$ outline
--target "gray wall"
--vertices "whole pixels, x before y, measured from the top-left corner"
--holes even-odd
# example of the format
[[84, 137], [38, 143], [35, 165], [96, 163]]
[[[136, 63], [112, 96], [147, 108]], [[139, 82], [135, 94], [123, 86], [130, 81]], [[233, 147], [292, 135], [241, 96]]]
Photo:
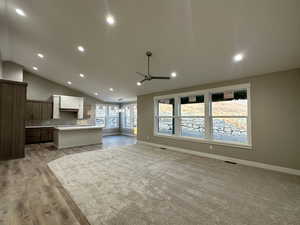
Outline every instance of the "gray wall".
[[[24, 71], [24, 82], [28, 83], [27, 90], [27, 99], [30, 100], [51, 101], [54, 94], [59, 95], [67, 95], [71, 96], [84, 97], [84, 104], [89, 104], [92, 106], [91, 113], [91, 118], [87, 121], [77, 121], [83, 124], [88, 123], [90, 124], [95, 122], [95, 104], [100, 104], [104, 102], [92, 97], [88, 96], [83, 93], [69, 88], [59, 84], [43, 78], [37, 75], [31, 73], [27, 71]], [[65, 112], [61, 113], [63, 119], [68, 120], [75, 119], [76, 115], [72, 113]], [[105, 134], [115, 134], [121, 131], [118, 129], [105, 129]], [[111, 103], [106, 103], [109, 104]]]
[[[150, 142], [198, 151], [253, 161], [286, 167], [300, 169], [300, 149], [299, 145], [300, 135], [300, 69], [256, 76], [245, 79], [198, 86], [176, 90], [138, 96], [138, 140]], [[154, 96], [184, 92], [236, 84], [250, 82], [251, 86], [252, 139], [253, 149], [251, 150], [233, 147], [214, 145], [212, 150], [209, 149], [209, 144], [193, 142], [153, 136], [153, 114], [154, 110], [153, 101]]]
[[2, 78], [8, 80], [17, 81], [22, 82], [23, 80], [23, 67], [13, 62], [8, 61], [4, 61], [2, 64]]
[[24, 82], [28, 83], [27, 92], [27, 99], [34, 100], [47, 101], [52, 100], [52, 96], [56, 94], [57, 95], [67, 95], [72, 96], [85, 97], [85, 101], [89, 103], [103, 103], [103, 102], [97, 99], [90, 97], [83, 93], [59, 84], [46, 79], [27, 71], [24, 71]]

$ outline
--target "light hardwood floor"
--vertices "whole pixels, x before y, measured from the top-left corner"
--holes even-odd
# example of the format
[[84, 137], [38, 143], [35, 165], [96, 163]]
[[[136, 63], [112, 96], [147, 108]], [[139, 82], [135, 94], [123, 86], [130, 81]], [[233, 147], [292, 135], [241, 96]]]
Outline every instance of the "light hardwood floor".
[[0, 225], [86, 225], [90, 223], [87, 220], [47, 166], [48, 162], [61, 157], [65, 155], [94, 150], [136, 143], [136, 139], [132, 137], [122, 136], [109, 136], [103, 138], [103, 145], [89, 146], [77, 148], [72, 148], [61, 150], [56, 150], [51, 143], [28, 145], [26, 147], [26, 158], [22, 159], [0, 162]]

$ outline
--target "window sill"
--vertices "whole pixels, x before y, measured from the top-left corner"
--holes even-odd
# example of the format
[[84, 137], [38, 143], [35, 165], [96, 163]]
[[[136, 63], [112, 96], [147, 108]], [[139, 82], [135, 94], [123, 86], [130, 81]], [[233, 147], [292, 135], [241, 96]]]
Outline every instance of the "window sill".
[[186, 137], [170, 135], [164, 134], [154, 133], [154, 136], [159, 137], [169, 138], [172, 139], [188, 141], [199, 143], [203, 143], [208, 144], [226, 146], [238, 148], [247, 149], [253, 150], [252, 145], [244, 144], [240, 144], [233, 142], [224, 142], [220, 141], [203, 139], [190, 137]]

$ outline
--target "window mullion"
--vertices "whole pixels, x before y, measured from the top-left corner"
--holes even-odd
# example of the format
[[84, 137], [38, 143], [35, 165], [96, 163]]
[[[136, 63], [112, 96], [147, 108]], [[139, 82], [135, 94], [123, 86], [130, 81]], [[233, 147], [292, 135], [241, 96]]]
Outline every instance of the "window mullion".
[[177, 97], [175, 97], [175, 115], [173, 115], [175, 119], [175, 124], [174, 122], [175, 128], [175, 136], [180, 136], [180, 99], [177, 95]]
[[206, 93], [205, 94], [205, 99], [204, 97], [205, 105], [205, 135], [207, 139], [211, 140], [212, 138], [212, 118], [211, 101], [211, 96], [209, 92], [208, 92]]

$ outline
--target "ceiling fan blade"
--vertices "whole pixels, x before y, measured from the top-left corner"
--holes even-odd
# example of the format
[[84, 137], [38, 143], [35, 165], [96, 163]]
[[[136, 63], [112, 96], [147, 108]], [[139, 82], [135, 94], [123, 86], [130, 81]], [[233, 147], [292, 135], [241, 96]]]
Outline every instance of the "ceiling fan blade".
[[140, 81], [141, 84], [146, 81], [148, 80], [146, 79], [142, 79], [144, 80]]
[[150, 78], [155, 79], [170, 79], [170, 77], [164, 76], [153, 76]]
[[136, 71], [137, 74], [143, 77], [147, 77], [147, 75], [143, 73], [137, 72]]

